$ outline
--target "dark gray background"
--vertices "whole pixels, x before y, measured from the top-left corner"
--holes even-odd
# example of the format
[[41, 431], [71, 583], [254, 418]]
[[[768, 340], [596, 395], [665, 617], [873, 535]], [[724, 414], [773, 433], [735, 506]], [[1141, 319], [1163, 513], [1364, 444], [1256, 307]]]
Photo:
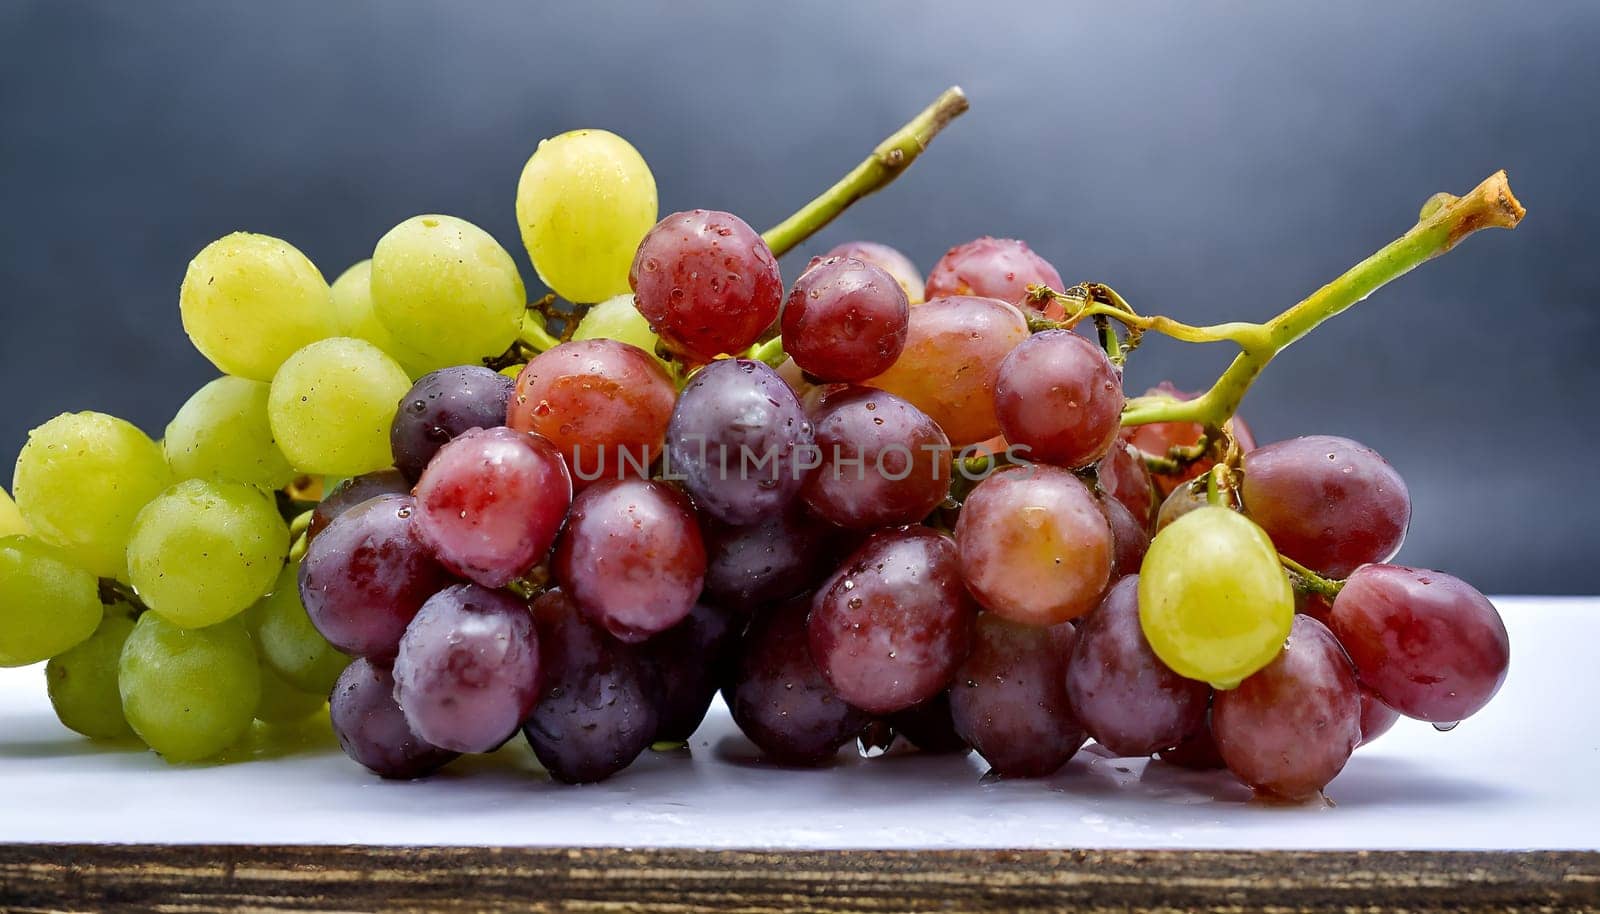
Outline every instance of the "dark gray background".
[[[1244, 408], [1265, 440], [1318, 431], [1352, 436], [1381, 450], [1409, 480], [1417, 509], [1404, 560], [1453, 571], [1493, 592], [1593, 592], [1594, 529], [1600, 215], [1600, 3], [1108, 4], [1094, 10], [1051, 3], [850, 4], [0, 2], [0, 381], [0, 448], [7, 462], [31, 427], [64, 409], [96, 408], [124, 415], [158, 435], [175, 407], [214, 370], [188, 346], [178, 322], [177, 289], [188, 259], [211, 238], [241, 228], [291, 239], [333, 278], [397, 221], [422, 211], [458, 214], [492, 230], [526, 267], [513, 216], [513, 191], [521, 165], [540, 137], [587, 125], [617, 130], [640, 148], [657, 174], [663, 212], [697, 206], [730, 209], [765, 228], [822, 188], [949, 83], [963, 84], [974, 106], [902, 181], [832, 226], [809, 250], [858, 236], [896, 244], [927, 268], [947, 246], [986, 233], [1024, 237], [1072, 279], [1108, 281], [1140, 308], [1198, 322], [1270, 316], [1404, 230], [1429, 193], [1464, 190], [1504, 166], [1531, 214], [1518, 232], [1481, 235], [1321, 329], [1271, 366]], [[1132, 362], [1134, 387], [1170, 376], [1187, 387], [1207, 385], [1229, 353], [1154, 342]]]

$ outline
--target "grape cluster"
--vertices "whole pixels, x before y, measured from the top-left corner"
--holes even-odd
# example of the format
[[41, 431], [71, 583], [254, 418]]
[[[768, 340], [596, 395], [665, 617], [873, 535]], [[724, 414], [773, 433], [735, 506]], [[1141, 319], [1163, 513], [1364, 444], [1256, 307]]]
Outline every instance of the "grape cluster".
[[[1121, 350], [1075, 331], [1059, 271], [1020, 241], [984, 237], [951, 249], [924, 278], [907, 257], [881, 243], [844, 244], [814, 259], [786, 290], [769, 243], [736, 215], [702, 209], [658, 218], [654, 179], [633, 146], [605, 131], [576, 131], [541, 143], [517, 186], [516, 216], [538, 277], [576, 307], [553, 338], [509, 254], [483, 230], [455, 217], [423, 214], [400, 223], [330, 286], [307, 256], [275, 237], [237, 233], [211, 243], [190, 263], [178, 296], [185, 330], [223, 374], [180, 407], [160, 442], [110, 415], [64, 414], [33, 430], [17, 461], [13, 502], [0, 497], [0, 664], [47, 663], [48, 692], [63, 723], [92, 738], [136, 737], [174, 763], [216, 756], [254, 727], [303, 721], [323, 708], [349, 757], [385, 778], [420, 778], [463, 754], [492, 752], [520, 734], [554, 779], [587, 783], [616, 774], [653, 744], [686, 741], [720, 691], [740, 729], [776, 763], [823, 764], [851, 740], [980, 754], [999, 776], [1046, 777], [1092, 739], [1114, 753], [1227, 770], [1266, 795], [1313, 796], [1400, 714], [1446, 727], [1482, 708], [1506, 677], [1509, 644], [1494, 606], [1451, 576], [1392, 564], [1411, 519], [1405, 482], [1375, 451], [1342, 437], [1312, 436], [1257, 446], [1244, 423], [1125, 422]], [[1140, 400], [1181, 402], [1186, 395], [1166, 384]]]

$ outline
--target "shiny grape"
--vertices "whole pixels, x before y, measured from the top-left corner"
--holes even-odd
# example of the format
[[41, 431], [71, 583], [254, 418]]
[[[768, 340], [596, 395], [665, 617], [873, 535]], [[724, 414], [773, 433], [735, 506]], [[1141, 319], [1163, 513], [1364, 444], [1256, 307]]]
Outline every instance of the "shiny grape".
[[319, 341], [293, 354], [273, 377], [267, 409], [272, 433], [291, 464], [302, 472], [351, 477], [391, 465], [389, 434], [396, 407], [411, 385], [410, 377], [396, 361], [368, 342], [340, 337]]
[[370, 499], [383, 495], [409, 495], [413, 484], [398, 470], [385, 469], [344, 480], [334, 487], [314, 509], [307, 530], [307, 537], [313, 540], [336, 518], [348, 510]]
[[951, 248], [927, 275], [926, 294], [930, 300], [943, 296], [983, 296], [1021, 305], [1028, 303], [1035, 311], [1040, 309], [1028, 302], [1027, 290], [1029, 285], [1043, 285], [1057, 291], [1064, 291], [1063, 281], [1056, 268], [1020, 240], [995, 238], [986, 236]]
[[971, 748], [956, 730], [950, 703], [949, 692], [945, 691], [918, 705], [893, 714], [887, 719], [894, 732], [923, 753], [965, 753]]
[[728, 525], [707, 516], [701, 515], [702, 536], [707, 555], [705, 599], [748, 616], [753, 610], [795, 595], [819, 581], [828, 571], [829, 539], [837, 534], [836, 529], [813, 518], [797, 503], [784, 510], [745, 526]]
[[1143, 526], [1149, 527], [1154, 519], [1158, 503], [1151, 476], [1141, 456], [1131, 445], [1119, 440], [1113, 444], [1106, 455], [1097, 466], [1098, 483], [1106, 493], [1123, 504]]
[[334, 309], [337, 315], [338, 335], [363, 340], [372, 344], [393, 358], [413, 377], [419, 377], [427, 372], [417, 367], [423, 360], [396, 341], [376, 315], [371, 290], [372, 262], [368, 259], [351, 266], [333, 282], [331, 289]]
[[1204, 479], [1195, 479], [1179, 485], [1164, 498], [1156, 515], [1155, 529], [1159, 533], [1180, 518], [1195, 510], [1208, 505], [1207, 488]]
[[654, 667], [659, 681], [658, 722], [653, 740], [659, 742], [686, 741], [701, 724], [721, 684], [727, 677], [745, 622], [745, 616], [737, 611], [700, 604], [675, 626], [650, 638], [639, 648]]
[[1137, 574], [1148, 549], [1150, 537], [1145, 528], [1139, 523], [1122, 503], [1113, 498], [1101, 497], [1096, 500], [1105, 516], [1112, 534], [1113, 552], [1111, 580], [1115, 581], [1125, 576]]
[[695, 210], [670, 214], [650, 229], [639, 245], [628, 277], [638, 309], [669, 348], [693, 360], [707, 361], [720, 354], [736, 354], [752, 344], [779, 316], [783, 287], [776, 259], [759, 234], [737, 216], [720, 211]]
[[134, 735], [122, 710], [118, 681], [118, 664], [125, 642], [134, 629], [134, 621], [121, 611], [108, 609], [99, 626], [88, 640], [51, 658], [46, 667], [47, 690], [54, 712], [63, 724], [76, 732], [94, 739], [117, 739]]
[[222, 478], [270, 489], [285, 487], [294, 477], [294, 470], [278, 446], [271, 429], [268, 415], [269, 383], [224, 376], [205, 385], [184, 404], [166, 428], [162, 446], [168, 463], [176, 478]]
[[919, 522], [944, 500], [951, 484], [950, 445], [942, 430], [925, 414], [896, 395], [869, 388], [851, 388], [825, 397], [813, 419], [815, 441], [821, 453], [821, 465], [809, 475], [801, 495], [816, 516], [839, 526], [863, 530]]
[[237, 232], [210, 243], [191, 260], [182, 282], [179, 300], [183, 326], [196, 348], [224, 373], [257, 381], [270, 381], [281, 364], [300, 348], [339, 332], [329, 284], [307, 257], [287, 242], [265, 235]]
[[1360, 714], [1361, 746], [1367, 745], [1390, 730], [1400, 717], [1399, 712], [1386, 705], [1369, 689], [1363, 686], [1360, 690]]
[[491, 428], [505, 424], [506, 411], [513, 385], [510, 379], [482, 366], [458, 366], [434, 371], [420, 378], [403, 397], [391, 424], [389, 440], [395, 467], [413, 482], [417, 480], [439, 449], [459, 435], [474, 428]]
[[27, 536], [0, 537], [0, 667], [26, 666], [50, 658], [90, 639], [103, 617], [96, 576], [74, 563], [64, 551]]
[[781, 322], [784, 350], [805, 371], [822, 380], [840, 382], [862, 381], [889, 369], [900, 355], [906, 343], [909, 323], [909, 304], [904, 291], [889, 273], [872, 264], [848, 258], [829, 258], [814, 262], [796, 282], [784, 303]]
[[1124, 399], [1119, 372], [1097, 345], [1069, 330], [1051, 330], [1033, 335], [1016, 346], [1000, 364], [994, 389], [996, 411], [1002, 434], [1010, 444], [1026, 448], [1027, 459], [1075, 469], [1084, 467], [1105, 456], [1118, 436]]
[[32, 533], [32, 529], [23, 518], [14, 501], [2, 486], [0, 489], [0, 537], [16, 535], [28, 535]]
[[951, 713], [957, 733], [988, 762], [994, 773], [1006, 777], [1044, 777], [1061, 768], [1084, 744], [1087, 735], [1072, 711], [1065, 681], [1074, 638], [1069, 622], [1047, 627], [1018, 623], [988, 612], [978, 618], [973, 651], [958, 669], [950, 693]]
[[839, 244], [825, 254], [824, 258], [850, 258], [874, 265], [886, 271], [904, 291], [911, 305], [920, 304], [925, 300], [924, 280], [920, 271], [912, 260], [893, 247], [879, 243], [867, 241], [856, 241]]
[[330, 697], [330, 719], [339, 743], [348, 757], [382, 777], [392, 779], [416, 779], [432, 773], [456, 758], [458, 754], [428, 744], [412, 729], [394, 698], [395, 684], [390, 668], [362, 658], [353, 661], [337, 680]]
[[249, 610], [243, 618], [254, 640], [264, 667], [299, 691], [326, 696], [340, 674], [350, 661], [350, 657], [331, 645], [315, 626], [301, 600], [298, 582], [300, 564], [285, 565], [270, 594]]
[[118, 682], [124, 714], [135, 733], [151, 748], [173, 763], [196, 761], [213, 756], [240, 740], [250, 726], [260, 699], [261, 683], [258, 661], [248, 633], [237, 619], [204, 628], [183, 628], [167, 622], [158, 613], [146, 612], [139, 618], [119, 657]]
[[633, 294], [622, 294], [593, 305], [584, 314], [571, 337], [573, 341], [600, 339], [611, 339], [634, 346], [655, 357], [659, 339], [651, 329], [649, 322], [636, 308]]

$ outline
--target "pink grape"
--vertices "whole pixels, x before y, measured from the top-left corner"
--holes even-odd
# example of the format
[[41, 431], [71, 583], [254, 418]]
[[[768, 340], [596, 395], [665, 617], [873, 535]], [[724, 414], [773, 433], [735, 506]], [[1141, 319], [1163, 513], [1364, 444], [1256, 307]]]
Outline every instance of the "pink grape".
[[929, 417], [908, 402], [892, 394], [869, 388], [850, 388], [826, 397], [812, 423], [822, 461], [805, 482], [801, 497], [816, 516], [839, 526], [863, 530], [919, 522], [946, 498], [952, 477], [949, 439]]
[[867, 241], [855, 241], [837, 245], [822, 257], [848, 257], [878, 266], [891, 275], [906, 294], [910, 303], [914, 305], [925, 300], [924, 280], [920, 271], [911, 259], [895, 248], [879, 243]]
[[1113, 562], [1111, 578], [1114, 581], [1128, 575], [1137, 574], [1150, 544], [1150, 535], [1121, 502], [1109, 497], [1099, 497], [1097, 501], [1111, 529], [1113, 544]]
[[[1055, 267], [1019, 240], [995, 238], [986, 236], [951, 248], [929, 272], [926, 283], [926, 295], [930, 300], [939, 296], [966, 295], [990, 297], [1020, 305], [1027, 301], [1027, 286], [1036, 284], [1047, 286], [1057, 291], [1064, 291], [1063, 279]], [[1038, 306], [1029, 304], [1037, 312]]]
[[905, 293], [890, 274], [873, 264], [847, 258], [828, 258], [813, 262], [797, 281], [784, 303], [781, 322], [784, 351], [806, 372], [824, 381], [847, 382], [861, 381], [887, 370], [904, 350], [909, 326], [909, 304]]
[[347, 756], [382, 777], [392, 779], [414, 779], [428, 775], [458, 757], [457, 753], [431, 746], [413, 731], [394, 698], [394, 680], [389, 667], [358, 657], [341, 674], [331, 692], [329, 713], [334, 733]]
[[778, 318], [783, 292], [778, 264], [762, 237], [737, 216], [720, 211], [696, 210], [670, 214], [649, 231], [639, 245], [629, 276], [637, 307], [670, 350], [704, 363], [720, 354], [734, 354], [750, 346]]
[[1363, 686], [1360, 691], [1360, 708], [1361, 746], [1365, 746], [1391, 729], [1401, 715], [1393, 709], [1382, 703], [1371, 690]]
[[1104, 457], [1117, 439], [1124, 399], [1119, 372], [1097, 345], [1069, 330], [1051, 330], [1032, 335], [1011, 351], [1001, 363], [995, 385], [995, 404], [1002, 434], [1011, 445], [1027, 447], [1026, 456], [1032, 460], [1074, 469], [1086, 466]]
[[1138, 453], [1131, 445], [1119, 440], [1114, 444], [1097, 466], [1098, 481], [1105, 492], [1123, 504], [1136, 519], [1147, 528], [1153, 523], [1158, 503], [1150, 473]]

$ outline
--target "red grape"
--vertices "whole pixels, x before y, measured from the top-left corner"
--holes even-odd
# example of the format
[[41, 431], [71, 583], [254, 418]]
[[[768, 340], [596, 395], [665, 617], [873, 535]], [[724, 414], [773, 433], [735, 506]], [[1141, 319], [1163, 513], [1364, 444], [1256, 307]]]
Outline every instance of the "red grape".
[[555, 780], [570, 783], [598, 782], [627, 767], [653, 742], [659, 721], [658, 699], [662, 689], [655, 670], [637, 647], [615, 640], [585, 618], [565, 593], [555, 589], [544, 594], [533, 605], [543, 651], [541, 659], [547, 688], [523, 726], [523, 733], [539, 760]]
[[948, 691], [942, 691], [930, 699], [913, 707], [895, 713], [888, 718], [888, 722], [895, 733], [919, 750], [928, 753], [964, 753], [970, 751], [970, 747], [956, 730], [952, 714]]
[[838, 530], [813, 518], [797, 502], [786, 509], [744, 526], [727, 525], [709, 516], [701, 516], [701, 529], [707, 556], [705, 599], [748, 616], [755, 609], [793, 596], [812, 586], [828, 572], [829, 538], [837, 535]]
[[1207, 488], [1203, 480], [1196, 479], [1180, 484], [1165, 497], [1161, 504], [1157, 515], [1155, 527], [1158, 533], [1185, 515], [1208, 504]]
[[744, 617], [736, 611], [697, 604], [678, 625], [652, 637], [640, 646], [644, 656], [654, 667], [659, 679], [658, 706], [659, 718], [653, 741], [686, 741], [701, 724], [730, 666], [744, 626]]
[[[1158, 457], [1165, 457], [1171, 447], [1193, 445], [1199, 441], [1203, 433], [1203, 427], [1197, 423], [1167, 422], [1136, 426], [1123, 431], [1123, 439], [1146, 453]], [[1207, 458], [1195, 461], [1176, 474], [1154, 474], [1153, 479], [1163, 497], [1183, 482], [1204, 475], [1214, 464], [1213, 460]], [[1242, 451], [1249, 452], [1255, 448], [1255, 440], [1249, 427], [1242, 418], [1235, 416], [1225, 424]], [[1163, 382], [1157, 386], [1146, 391], [1145, 396], [1154, 396], [1186, 401], [1194, 398], [1197, 394], [1180, 390], [1169, 382]]]
[[1204, 727], [1211, 690], [1206, 684], [1179, 676], [1159, 661], [1146, 640], [1140, 625], [1136, 576], [1128, 576], [1114, 585], [1098, 608], [1079, 621], [1065, 683], [1076, 717], [1095, 740], [1120, 756], [1144, 756], [1176, 746]]
[[442, 447], [422, 476], [416, 488], [417, 514], [414, 533], [448, 569], [486, 587], [502, 587], [545, 558], [560, 528], [573, 494], [569, 474], [559, 452], [543, 437], [502, 427], [471, 430]]
[[470, 429], [495, 427], [504, 423], [507, 403], [512, 387], [511, 379], [483, 366], [458, 366], [436, 370], [419, 379], [401, 401], [391, 426], [390, 443], [396, 467], [414, 483], [440, 448], [454, 438]]
[[500, 747], [532, 712], [541, 690], [540, 643], [527, 605], [509, 593], [465, 583], [445, 589], [426, 602], [403, 636], [394, 664], [395, 696], [413, 730], [429, 744], [459, 752], [486, 752]]
[[1296, 615], [1285, 648], [1270, 664], [1243, 680], [1236, 689], [1216, 692], [1212, 713], [1212, 730], [1220, 753], [1230, 770], [1247, 785], [1259, 791], [1286, 799], [1299, 799], [1317, 794], [1341, 771], [1361, 738], [1359, 686], [1349, 660], [1328, 628], [1306, 615]]
[[670, 214], [649, 231], [639, 245], [629, 276], [637, 307], [669, 349], [695, 360], [707, 361], [720, 354], [734, 354], [751, 345], [778, 318], [783, 292], [777, 261], [761, 236], [742, 220], [727, 212], [695, 210]]
[[1392, 565], [1367, 565], [1353, 572], [1332, 605], [1333, 629], [1353, 661], [1364, 685], [1386, 704], [1406, 716], [1442, 724], [1454, 724], [1480, 709], [1496, 694], [1506, 677], [1510, 657], [1508, 635], [1498, 612], [1486, 597], [1463, 581], [1443, 573]]
[[1361, 740], [1359, 745], [1364, 746], [1390, 730], [1400, 717], [1399, 713], [1385, 704], [1369, 689], [1364, 686], [1360, 689], [1360, 716]]
[[731, 359], [715, 361], [695, 374], [680, 395], [669, 425], [667, 447], [667, 477], [680, 480], [700, 510], [728, 524], [749, 524], [780, 511], [797, 496], [810, 466], [802, 457], [812, 457], [813, 431], [795, 394], [769, 366], [755, 360]]
[[784, 304], [781, 323], [784, 350], [803, 370], [822, 380], [843, 382], [861, 381], [887, 370], [901, 354], [908, 334], [909, 304], [903, 290], [887, 272], [871, 264], [849, 258], [830, 258], [816, 261], [799, 277]]
[[930, 300], [939, 296], [972, 295], [994, 298], [1020, 305], [1027, 301], [1027, 286], [1036, 284], [1047, 286], [1057, 291], [1064, 291], [1063, 279], [1054, 267], [1020, 240], [995, 238], [986, 236], [951, 248], [930, 271], [926, 284], [926, 295]]
[[409, 495], [413, 484], [397, 469], [385, 469], [344, 480], [327, 493], [313, 510], [306, 535], [308, 543], [313, 540], [337, 517], [346, 511], [372, 498], [382, 495]]
[[638, 641], [674, 626], [688, 614], [701, 594], [706, 565], [706, 554], [691, 504], [679, 491], [662, 481], [625, 479], [600, 481], [580, 493], [574, 501], [551, 564], [555, 580], [591, 619], [622, 640]]
[[1120, 440], [1115, 442], [1097, 467], [1097, 476], [1100, 485], [1105, 492], [1122, 503], [1141, 524], [1148, 528], [1153, 521], [1159, 504], [1150, 474], [1138, 452], [1130, 445]]
[[390, 668], [363, 658], [358, 658], [348, 664], [331, 691], [329, 713], [334, 733], [347, 756], [382, 777], [393, 779], [415, 779], [431, 773], [456, 758], [458, 754], [428, 744], [412, 730], [394, 697], [394, 680]]
[[893, 367], [864, 383], [903, 397], [931, 417], [958, 447], [983, 441], [1001, 433], [994, 405], [994, 387], [1000, 364], [1004, 357], [1029, 335], [1025, 316], [1018, 308], [991, 298], [954, 297], [933, 299], [911, 311], [907, 344]]
[[393, 657], [406, 627], [427, 599], [450, 582], [447, 573], [413, 537], [415, 506], [410, 495], [383, 495], [341, 513], [310, 545], [299, 571], [299, 587], [303, 604], [316, 629], [335, 647], [347, 654], [385, 659]]
[[810, 650], [820, 670], [839, 695], [853, 705], [876, 715], [908, 709], [942, 692], [971, 647], [973, 625], [978, 609], [960, 580], [955, 544], [947, 537], [924, 527], [878, 532], [866, 541], [816, 593], [808, 623]]
[[815, 440], [821, 454], [821, 465], [809, 476], [801, 493], [808, 507], [820, 518], [845, 528], [866, 529], [915, 523], [926, 517], [948, 494], [951, 478], [949, 442], [941, 429], [923, 412], [895, 395], [870, 388], [850, 388], [826, 397], [813, 421]]
[[1106, 455], [1118, 436], [1124, 399], [1119, 373], [1099, 346], [1069, 330], [1052, 330], [1032, 335], [1013, 349], [1000, 364], [995, 386], [995, 404], [1002, 433], [1010, 444], [1027, 447], [1026, 456], [1031, 460], [1077, 469], [1091, 464]]
[[504, 421], [515, 430], [539, 433], [564, 454], [577, 488], [597, 480], [648, 475], [651, 464], [660, 453], [677, 394], [674, 383], [655, 357], [632, 345], [606, 338], [566, 342], [534, 357], [520, 373]]
[[1123, 504], [1114, 498], [1102, 496], [1097, 499], [1097, 503], [1104, 514], [1112, 533], [1113, 557], [1111, 580], [1116, 580], [1128, 575], [1137, 574], [1150, 544], [1150, 536], [1145, 527], [1139, 523]]
[[1219, 752], [1211, 728], [1209, 711], [1204, 726], [1176, 746], [1159, 752], [1158, 757], [1161, 761], [1191, 770], [1203, 771], [1224, 769], [1226, 765]]
[[848, 257], [880, 267], [892, 276], [905, 293], [910, 303], [914, 305], [920, 303], [925, 299], [924, 282], [921, 272], [907, 256], [890, 246], [870, 241], [857, 241], [840, 244], [828, 251], [823, 257]]
[[871, 718], [835, 693], [814, 662], [807, 635], [807, 616], [812, 603], [807, 595], [772, 608], [756, 617], [743, 639], [733, 673], [723, 691], [734, 720], [742, 732], [766, 754], [781, 763], [809, 765], [825, 762], [868, 724]]
[[988, 762], [995, 773], [1008, 777], [1044, 777], [1058, 770], [1082, 747], [1087, 735], [1072, 712], [1066, 688], [1066, 674], [1074, 638], [1071, 623], [1042, 627], [1017, 623], [987, 612], [977, 620], [973, 651], [958, 669], [950, 693], [951, 712], [957, 733]]
[[1095, 607], [1110, 578], [1114, 545], [1111, 529], [1093, 494], [1073, 473], [1059, 468], [1038, 465], [1001, 471], [979, 483], [968, 495], [955, 528], [962, 574], [972, 592], [985, 608], [1015, 621], [1037, 625], [1052, 625], [1086, 613]]
[[1398, 552], [1410, 521], [1411, 503], [1407, 487], [1397, 472], [1374, 451], [1348, 439], [1331, 436], [1307, 436], [1261, 446], [1244, 457], [1241, 495], [1246, 513], [1267, 532], [1281, 552], [1317, 572], [1342, 579], [1363, 564], [1386, 561]]

